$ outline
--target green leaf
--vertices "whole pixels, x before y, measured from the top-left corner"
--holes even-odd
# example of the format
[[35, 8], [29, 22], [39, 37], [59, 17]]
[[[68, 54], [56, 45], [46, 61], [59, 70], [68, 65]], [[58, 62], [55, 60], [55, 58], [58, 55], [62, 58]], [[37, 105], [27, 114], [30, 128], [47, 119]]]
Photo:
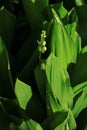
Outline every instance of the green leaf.
[[68, 12], [69, 18], [69, 23], [77, 22], [78, 24], [78, 16], [75, 8], [73, 8]]
[[47, 11], [49, 20], [50, 18], [50, 21], [53, 17], [52, 9], [56, 10], [55, 11], [60, 17], [64, 24], [65, 22], [65, 25], [68, 21], [68, 11], [64, 8], [63, 3], [63, 2], [60, 3], [52, 4], [48, 6]]
[[[37, 9], [34, 3], [30, 0], [22, 0], [25, 10], [27, 16], [29, 21], [32, 28], [32, 29], [36, 29], [40, 28], [42, 24], [44, 19], [42, 15]], [[32, 12], [32, 13], [31, 14], [31, 12]], [[36, 25], [36, 23], [37, 23], [37, 24]]]
[[76, 64], [72, 69], [71, 76], [70, 74], [72, 86], [74, 86], [82, 82], [85, 82], [87, 79], [87, 53], [86, 48], [84, 51], [83, 49], [78, 57], [77, 63]]
[[41, 126], [36, 122], [31, 119], [30, 119], [26, 121], [23, 121], [21, 125], [17, 128], [19, 128], [19, 130], [43, 130]]
[[46, 71], [42, 70], [41, 69], [40, 63], [35, 69], [35, 72], [34, 70], [36, 80], [38, 87], [40, 93], [45, 104], [45, 100], [46, 88], [46, 77], [45, 72]]
[[32, 119], [40, 123], [44, 120], [45, 116], [45, 106], [44, 106], [42, 101], [39, 95], [37, 94], [33, 94], [27, 106], [26, 111], [26, 115]]
[[[32, 61], [31, 58], [34, 57], [36, 58], [33, 60], [37, 61], [38, 54], [37, 47], [38, 43], [37, 45], [37, 40], [38, 40], [40, 35], [40, 31], [35, 32], [37, 31], [32, 31], [29, 37], [25, 40], [18, 53], [16, 63], [16, 67], [18, 71], [22, 70], [23, 68], [24, 67], [25, 67], [24, 70], [26, 67], [27, 62], [29, 64], [28, 62], [31, 62]], [[33, 65], [32, 63], [31, 67]]]
[[1, 37], [0, 38], [0, 96], [7, 97], [9, 98], [14, 96], [13, 89], [13, 83], [11, 75], [10, 66], [8, 55], [6, 48], [3, 41]]
[[67, 123], [70, 130], [75, 130], [76, 128], [76, 123], [75, 118], [72, 111], [69, 109], [68, 110], [68, 116]]
[[49, 0], [43, 0], [46, 6], [47, 5], [48, 7], [49, 3]]
[[80, 53], [81, 49], [81, 39], [76, 30], [77, 30], [77, 24], [78, 23], [74, 22], [70, 24], [67, 24], [65, 27], [65, 28], [67, 32], [71, 37], [74, 43], [78, 54]]
[[29, 79], [31, 79], [33, 72], [39, 60], [39, 54], [37, 49], [33, 54], [33, 55], [30, 59], [25, 66], [20, 72], [18, 75], [18, 78], [23, 81], [27, 83], [29, 82]]
[[78, 95], [80, 93], [85, 89], [87, 88], [87, 81], [84, 82], [79, 84], [73, 87], [73, 89], [74, 97]]
[[57, 104], [59, 100], [59, 102], [62, 106], [64, 108], [71, 107], [72, 105], [73, 95], [72, 88], [71, 88], [69, 76], [66, 70], [62, 66], [59, 59], [52, 54], [51, 53], [46, 62], [46, 72], [47, 82], [46, 91], [47, 97], [46, 97], [49, 102], [53, 102], [50, 100], [52, 100], [51, 98], [53, 94], [53, 97], [57, 100]]
[[15, 22], [16, 19], [14, 15], [3, 7], [0, 9], [0, 34], [3, 39], [5, 42], [7, 49], [11, 49], [11, 45], [13, 38], [13, 34], [14, 30]]
[[57, 56], [64, 67], [68, 67], [66, 66], [71, 63], [75, 63], [76, 61], [77, 53], [77, 49], [76, 51], [75, 45], [71, 37], [67, 32], [61, 21], [59, 17], [54, 10], [52, 10], [53, 14], [53, 24], [51, 38], [51, 44], [50, 42], [51, 46], [51, 52], [56, 56]]
[[86, 0], [75, 0], [76, 9], [78, 16], [78, 22], [79, 20], [78, 27], [78, 31], [82, 39], [82, 46], [85, 47], [83, 46], [87, 45], [87, 30], [86, 32], [87, 28], [87, 19], [86, 15], [87, 9], [87, 5], [85, 1]]
[[10, 130], [18, 130], [17, 126], [12, 122], [12, 124], [11, 122], [9, 126]]
[[62, 112], [56, 112], [51, 115], [45, 119], [43, 123], [42, 122], [42, 127], [46, 130], [53, 130], [61, 124], [64, 123], [68, 116], [68, 112], [64, 111], [60, 111]]
[[17, 114], [18, 114], [17, 101], [14, 99], [9, 99], [1, 97], [0, 96], [0, 101], [1, 101], [5, 111], [9, 114], [11, 115], [18, 116]]
[[27, 104], [31, 98], [32, 96], [32, 91], [30, 86], [24, 83], [18, 79], [17, 78], [15, 85], [15, 93], [18, 101], [21, 108], [26, 109]]
[[87, 108], [87, 89], [86, 87], [79, 97], [76, 102], [73, 109], [73, 114], [75, 118], [76, 118], [83, 109]]
[[87, 22], [86, 14], [87, 10], [87, 6], [85, 2], [85, 0], [75, 0], [76, 9], [78, 16], [79, 21], [82, 22], [82, 21]]

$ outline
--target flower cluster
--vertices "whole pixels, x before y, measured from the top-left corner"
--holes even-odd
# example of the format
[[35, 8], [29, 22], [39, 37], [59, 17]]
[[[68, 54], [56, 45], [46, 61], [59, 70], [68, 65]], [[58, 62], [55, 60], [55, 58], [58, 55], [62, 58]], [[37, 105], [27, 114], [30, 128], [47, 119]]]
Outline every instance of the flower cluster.
[[41, 53], [45, 53], [46, 49], [47, 50], [45, 38], [46, 38], [46, 31], [44, 30], [42, 30], [40, 42], [38, 41], [37, 40], [38, 44], [38, 51]]

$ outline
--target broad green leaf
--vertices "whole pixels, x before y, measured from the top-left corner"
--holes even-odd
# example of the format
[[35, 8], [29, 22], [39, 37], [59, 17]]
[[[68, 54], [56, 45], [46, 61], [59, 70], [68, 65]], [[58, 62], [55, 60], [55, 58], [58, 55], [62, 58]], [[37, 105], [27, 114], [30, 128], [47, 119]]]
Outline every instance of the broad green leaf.
[[76, 30], [77, 28], [77, 24], [78, 23], [74, 22], [70, 24], [67, 24], [65, 27], [65, 28], [67, 32], [71, 37], [75, 45], [77, 52], [77, 54], [79, 54], [81, 50], [81, 39]]
[[18, 101], [21, 108], [26, 109], [27, 105], [27, 104], [31, 98], [32, 96], [32, 92], [31, 87], [18, 79], [17, 78], [15, 85], [15, 93]]
[[59, 99], [59, 102], [62, 106], [64, 108], [71, 107], [72, 105], [73, 95], [72, 88], [71, 88], [69, 76], [66, 70], [62, 66], [59, 59], [52, 54], [51, 53], [46, 62], [46, 72], [47, 82], [46, 91], [47, 97], [46, 97], [49, 102], [53, 102], [50, 100], [52, 100], [50, 95], [53, 95], [57, 101], [57, 104]]
[[33, 55], [25, 66], [20, 72], [18, 75], [19, 79], [20, 79], [25, 82], [26, 82], [26, 83], [30, 81], [29, 78], [30, 80], [32, 76], [35, 68], [39, 60], [39, 55], [38, 50], [36, 50]]
[[11, 76], [10, 65], [7, 51], [3, 41], [1, 37], [0, 38], [0, 96], [7, 97], [9, 98], [14, 96], [13, 90], [12, 86], [13, 87], [12, 77]]
[[14, 99], [9, 99], [1, 97], [0, 96], [0, 101], [1, 101], [5, 111], [9, 114], [11, 115], [18, 116], [17, 114], [18, 114], [17, 101]]
[[70, 76], [71, 80], [72, 86], [74, 86], [82, 82], [85, 82], [87, 79], [87, 53], [86, 49], [84, 53], [83, 50], [82, 51], [78, 57], [78, 59], [76, 65], [72, 68], [72, 72]]
[[86, 14], [87, 10], [87, 6], [85, 2], [85, 0], [73, 0], [75, 1], [76, 9], [78, 16], [79, 21], [82, 22], [82, 21], [87, 22]]
[[69, 23], [73, 23], [74, 22], [78, 23], [78, 16], [75, 8], [74, 7], [68, 12], [69, 18]]
[[17, 128], [19, 128], [19, 130], [43, 130], [41, 126], [36, 122], [31, 119], [30, 119], [26, 121], [23, 121], [21, 125]]
[[36, 56], [35, 60], [36, 58], [35, 62], [36, 61], [38, 56], [37, 47], [38, 46], [37, 41], [39, 39], [40, 35], [40, 31], [35, 32], [37, 31], [32, 31], [29, 37], [25, 40], [18, 53], [16, 61], [16, 67], [18, 71], [22, 70], [24, 66], [26, 69], [25, 65], [28, 63], [29, 64], [28, 62], [30, 62], [29, 59], [30, 61], [33, 56], [34, 58], [36, 54]]
[[33, 94], [27, 106], [26, 111], [26, 115], [36, 121], [40, 123], [44, 120], [45, 116], [46, 112], [45, 114], [45, 106], [44, 106], [42, 101], [39, 95], [37, 94]]
[[81, 51], [82, 54], [87, 53], [87, 46], [85, 46]]
[[[43, 123], [42, 124], [43, 129], [44, 127], [44, 130], [53, 130], [61, 124], [64, 123], [68, 116], [68, 112], [64, 111], [59, 111], [61, 112], [56, 112], [51, 115], [45, 119]], [[60, 128], [60, 130], [61, 130], [61, 129]]]
[[3, 104], [2, 104], [0, 100], [0, 128], [4, 130], [9, 130], [9, 125], [11, 122], [11, 120], [9, 116], [4, 110]]
[[86, 125], [85, 130], [87, 130], [87, 126]]
[[54, 130], [64, 130], [65, 128], [65, 122], [63, 122], [63, 123], [57, 126]]
[[83, 109], [87, 108], [87, 89], [86, 87], [79, 97], [76, 102], [73, 109], [73, 114], [75, 118], [76, 118]]
[[23, 121], [19, 127], [18, 125], [18, 130], [29, 130], [29, 129], [26, 123]]
[[68, 21], [68, 11], [64, 8], [63, 3], [63, 2], [60, 3], [52, 4], [48, 6], [47, 11], [49, 20], [50, 19], [51, 20], [53, 16], [52, 11], [52, 7], [55, 11], [60, 17], [64, 24], [65, 22], [65, 25]]
[[7, 49], [11, 49], [11, 45], [13, 37], [15, 23], [15, 19], [16, 19], [14, 15], [3, 7], [0, 9], [0, 34], [4, 41], [5, 41], [5, 46], [6, 44]]
[[9, 126], [10, 130], [18, 130], [17, 126], [12, 122], [12, 124], [11, 122]]
[[87, 9], [87, 5], [85, 1], [86, 0], [75, 0], [75, 2], [76, 8], [75, 6], [78, 16], [78, 23], [79, 21], [78, 26], [78, 31], [82, 39], [82, 46], [85, 47], [83, 46], [87, 45], [87, 30], [86, 32], [87, 28], [87, 19], [86, 15]]
[[68, 115], [67, 124], [70, 130], [75, 130], [76, 128], [76, 123], [75, 118], [72, 111], [69, 109], [68, 110]]
[[43, 17], [44, 15], [44, 13], [46, 8], [47, 2], [46, 2], [43, 0], [33, 0], [34, 5], [38, 11]]
[[76, 61], [77, 54], [75, 45], [71, 37], [67, 32], [59, 17], [53, 9], [52, 8], [53, 16], [53, 24], [51, 38], [51, 44], [50, 42], [51, 46], [51, 52], [56, 56], [57, 56], [64, 67], [68, 67], [66, 66], [71, 63], [75, 63]]
[[85, 89], [87, 88], [87, 81], [84, 82], [79, 84], [73, 87], [73, 89], [74, 97], [80, 93]]
[[[34, 74], [35, 72], [35, 77], [38, 87], [40, 93], [44, 102], [45, 102], [46, 88], [46, 76], [45, 71], [41, 69], [41, 65], [39, 64], [35, 69]], [[44, 62], [44, 64], [45, 64], [45, 63]]]
[[47, 5], [48, 7], [49, 3], [49, 0], [43, 0], [46, 6]]
[[[35, 5], [32, 1], [33, 0], [22, 0], [25, 10], [27, 16], [29, 21], [32, 28], [32, 29], [36, 29], [41, 28], [41, 26], [43, 22], [44, 19], [42, 15], [37, 9]], [[32, 13], [31, 14], [31, 12], [32, 12]], [[37, 24], [36, 25], [36, 23], [37, 23]]]

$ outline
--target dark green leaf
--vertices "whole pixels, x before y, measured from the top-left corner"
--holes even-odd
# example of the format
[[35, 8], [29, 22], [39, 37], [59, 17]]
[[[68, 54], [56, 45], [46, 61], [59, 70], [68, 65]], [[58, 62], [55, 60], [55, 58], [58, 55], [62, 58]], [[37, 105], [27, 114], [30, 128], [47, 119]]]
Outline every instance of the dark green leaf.
[[45, 104], [45, 100], [46, 90], [46, 77], [45, 72], [46, 71], [42, 70], [41, 69], [40, 63], [35, 69], [35, 76], [38, 87], [40, 93]]
[[82, 82], [85, 82], [87, 79], [87, 49], [86, 48], [83, 50], [82, 51], [78, 57], [78, 59], [76, 65], [72, 68], [71, 79], [72, 86], [74, 86]]
[[[32, 29], [36, 29], [40, 28], [42, 24], [44, 19], [42, 15], [37, 9], [33, 1], [31, 0], [22, 0], [25, 10], [27, 16], [29, 21], [32, 28]], [[31, 14], [31, 12], [32, 12], [32, 13]], [[37, 23], [37, 24], [36, 25], [36, 23]]]
[[42, 100], [41, 99], [37, 94], [33, 94], [28, 104], [27, 105], [26, 111], [26, 115], [32, 119], [40, 123], [42, 122], [45, 117], [45, 109], [46, 109], [44, 105], [43, 104]]
[[56, 112], [54, 113], [50, 116], [46, 118], [42, 124], [43, 128], [46, 130], [53, 130], [61, 124], [65, 122], [64, 121], [67, 119], [68, 115], [68, 112], [64, 111], [60, 111], [62, 112]]
[[3, 41], [0, 36], [0, 96], [6, 97], [10, 98], [8, 97], [13, 97], [13, 87], [12, 89], [13, 85], [12, 78], [11, 76], [10, 65], [7, 51]]
[[11, 45], [13, 38], [14, 29], [15, 21], [15, 16], [10, 12], [3, 7], [0, 9], [0, 34], [3, 39], [5, 42], [7, 49], [11, 49]]

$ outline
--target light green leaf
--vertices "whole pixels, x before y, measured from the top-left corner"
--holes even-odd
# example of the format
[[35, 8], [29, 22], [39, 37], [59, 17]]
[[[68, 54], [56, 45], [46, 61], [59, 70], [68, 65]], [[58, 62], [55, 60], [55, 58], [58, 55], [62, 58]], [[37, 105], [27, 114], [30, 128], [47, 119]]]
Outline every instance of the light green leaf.
[[50, 20], [53, 18], [52, 7], [55, 11], [60, 17], [64, 24], [65, 22], [65, 25], [68, 21], [68, 11], [64, 8], [63, 3], [63, 2], [59, 3], [55, 3], [48, 6], [47, 10], [48, 16]]
[[41, 126], [36, 122], [31, 119], [30, 119], [26, 121], [23, 121], [21, 125], [17, 128], [19, 128], [19, 130], [43, 130]]
[[81, 49], [81, 39], [76, 30], [77, 28], [77, 24], [78, 23], [74, 22], [70, 24], [67, 24], [65, 27], [65, 28], [67, 32], [71, 37], [74, 43], [78, 54], [80, 53]]
[[[68, 112], [64, 111], [59, 111], [61, 112], [56, 112], [51, 115], [45, 119], [43, 123], [42, 124], [43, 128], [46, 130], [53, 130], [61, 124], [64, 123], [68, 116]], [[61, 130], [61, 129], [60, 128], [60, 130]]]
[[26, 109], [27, 104], [31, 98], [32, 96], [32, 92], [31, 87], [18, 79], [17, 78], [15, 85], [15, 93], [18, 101], [21, 108]]
[[68, 116], [67, 123], [70, 130], [75, 130], [76, 128], [76, 123], [75, 118], [72, 111], [69, 109], [68, 110]]
[[53, 9], [52, 8], [53, 16], [53, 24], [51, 38], [51, 52], [56, 56], [57, 56], [64, 67], [68, 67], [66, 66], [71, 63], [75, 63], [76, 61], [77, 53], [75, 45], [71, 37], [67, 32], [59, 17]]
[[84, 89], [84, 90], [79, 97], [78, 99], [77, 97], [77, 100], [74, 106], [73, 110], [73, 114], [75, 118], [76, 118], [83, 109], [87, 108], [87, 88]]
[[80, 93], [85, 89], [87, 88], [87, 81], [84, 82], [79, 84], [73, 87], [73, 89], [74, 97], [78, 95]]
[[10, 66], [8, 54], [5, 46], [3, 41], [1, 37], [0, 38], [0, 96], [7, 97], [9, 98], [14, 96], [13, 89], [13, 84], [11, 75]]
[[11, 49], [11, 45], [13, 37], [14, 28], [15, 24], [15, 21], [16, 19], [14, 15], [3, 7], [0, 9], [0, 34], [4, 41], [5, 41], [5, 46], [6, 44], [7, 49]]
[[52, 99], [50, 98], [54, 97], [58, 105], [58, 100], [59, 102], [62, 106], [64, 108], [71, 107], [72, 105], [73, 95], [72, 88], [71, 88], [69, 76], [66, 70], [64, 69], [66, 68], [63, 68], [58, 58], [56, 57], [52, 54], [51, 53], [46, 62], [46, 70], [47, 84], [46, 89], [47, 93], [46, 91], [47, 97], [46, 97], [48, 101], [49, 102], [53, 102], [51, 101]]

